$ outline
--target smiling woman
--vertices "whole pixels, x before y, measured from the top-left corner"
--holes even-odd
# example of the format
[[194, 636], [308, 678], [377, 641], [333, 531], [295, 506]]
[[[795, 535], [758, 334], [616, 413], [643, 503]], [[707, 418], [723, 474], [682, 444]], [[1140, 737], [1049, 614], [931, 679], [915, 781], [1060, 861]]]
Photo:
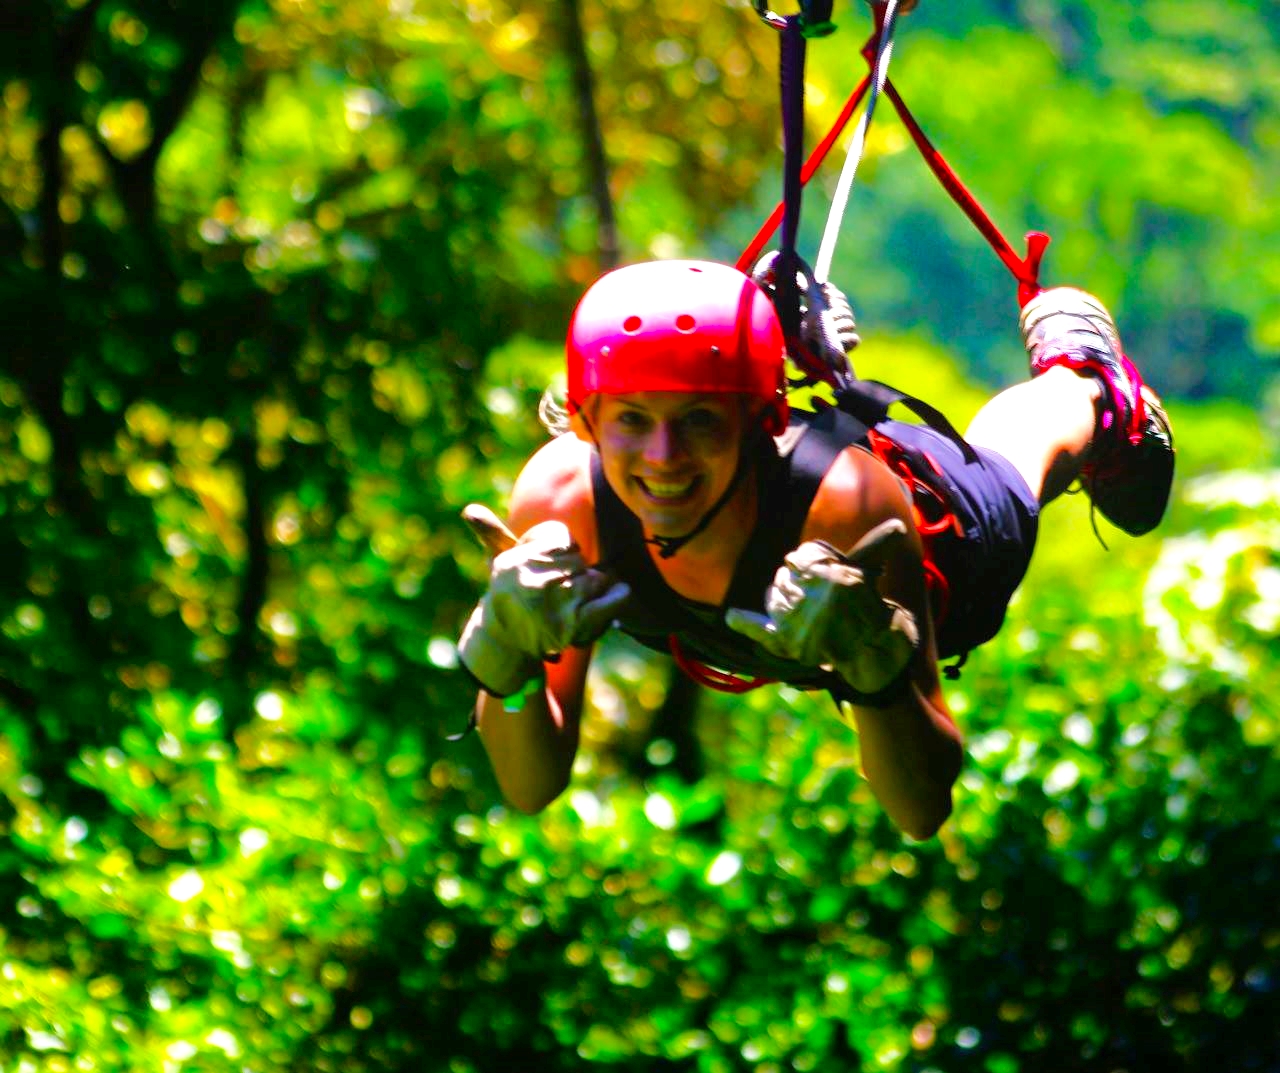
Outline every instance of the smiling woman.
[[[890, 817], [909, 835], [927, 838], [947, 819], [961, 757], [960, 737], [941, 692], [938, 659], [964, 653], [994, 636], [1030, 560], [1041, 507], [1079, 477], [1101, 511], [1131, 533], [1147, 532], [1162, 515], [1172, 473], [1172, 444], [1163, 410], [1122, 351], [1106, 310], [1085, 293], [1060, 287], [1027, 304], [1022, 323], [1034, 379], [996, 397], [976, 416], [967, 436], [868, 416], [857, 386], [818, 412], [791, 412], [786, 394], [784, 337], [768, 293], [737, 269], [704, 261], [637, 264], [605, 275], [582, 297], [568, 332], [568, 428], [527, 462], [512, 492], [509, 529], [483, 507], [468, 508], [468, 518], [494, 554], [490, 588], [473, 612], [459, 643], [460, 659], [479, 685], [476, 720], [503, 792], [521, 810], [538, 811], [566, 788], [576, 750], [592, 642], [611, 625], [664, 652], [700, 683], [735, 693], [777, 681], [829, 692], [860, 735], [864, 773]], [[844, 355], [857, 339], [850, 315], [809, 334]], [[833, 289], [831, 309], [848, 307]]]

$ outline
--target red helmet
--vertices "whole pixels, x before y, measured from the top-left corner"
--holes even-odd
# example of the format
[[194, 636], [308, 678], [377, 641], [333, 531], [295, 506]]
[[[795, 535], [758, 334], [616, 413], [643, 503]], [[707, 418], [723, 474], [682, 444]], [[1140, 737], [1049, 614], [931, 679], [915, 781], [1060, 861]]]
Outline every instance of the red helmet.
[[771, 300], [748, 276], [727, 265], [706, 261], [671, 260], [640, 263], [614, 270], [601, 277], [582, 297], [571, 320], [567, 342], [567, 403], [574, 413], [592, 393], [621, 394], [650, 391], [732, 393], [754, 396], [769, 404], [765, 427], [774, 435], [785, 427], [787, 415], [783, 334]]

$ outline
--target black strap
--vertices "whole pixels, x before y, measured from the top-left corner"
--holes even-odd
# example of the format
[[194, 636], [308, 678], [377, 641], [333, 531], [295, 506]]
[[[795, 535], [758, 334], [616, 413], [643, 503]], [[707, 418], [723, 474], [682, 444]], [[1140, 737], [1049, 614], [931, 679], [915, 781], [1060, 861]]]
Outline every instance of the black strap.
[[801, 13], [783, 18], [768, 9], [767, 0], [757, 0], [756, 7], [760, 17], [780, 32], [780, 92], [784, 150], [783, 173], [783, 215], [775, 278], [774, 302], [789, 351], [795, 355], [804, 350], [801, 333], [800, 292], [795, 278], [803, 267], [807, 280], [812, 281], [812, 273], [800, 258], [796, 248], [803, 190], [804, 134], [804, 73], [808, 38], [824, 36], [835, 30], [831, 18], [834, 0], [801, 0]]
[[762, 609], [764, 595], [784, 557], [793, 550], [798, 542], [819, 487], [834, 460], [845, 447], [866, 440], [867, 428], [852, 416], [833, 409], [802, 423], [798, 418], [793, 424], [798, 437], [786, 456], [766, 460], [762, 465], [759, 493], [760, 519], [741, 558], [726, 599], [729, 606]]
[[781, 31], [780, 70], [784, 155], [783, 193], [784, 213], [775, 279], [775, 302], [784, 336], [790, 349], [800, 337], [800, 298], [796, 278], [799, 262], [796, 245], [801, 209], [801, 169], [803, 154], [804, 76], [806, 44], [799, 17], [791, 17]]
[[887, 418], [889, 407], [900, 402], [933, 428], [955, 443], [967, 463], [980, 464], [980, 459], [972, 446], [954, 427], [942, 412], [915, 396], [875, 380], [857, 380], [847, 388], [836, 393], [837, 405], [839, 409], [855, 418], [868, 427], [873, 427]]
[[910, 694], [913, 683], [914, 659], [909, 659], [893, 680], [874, 693], [863, 692], [854, 688], [842, 679], [838, 679], [829, 690], [838, 707], [840, 702], [845, 701], [859, 707], [882, 709], [892, 707]]

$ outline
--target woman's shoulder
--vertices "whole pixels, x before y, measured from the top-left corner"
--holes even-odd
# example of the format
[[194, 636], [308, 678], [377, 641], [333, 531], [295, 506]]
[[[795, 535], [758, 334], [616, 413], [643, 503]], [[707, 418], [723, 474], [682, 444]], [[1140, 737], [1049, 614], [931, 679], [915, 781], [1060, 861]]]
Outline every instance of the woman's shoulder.
[[511, 527], [519, 534], [541, 521], [558, 520], [566, 525], [590, 562], [597, 544], [591, 474], [592, 446], [571, 433], [558, 436], [542, 446], [526, 463], [517, 479], [511, 495], [509, 514]]
[[847, 548], [880, 523], [890, 518], [897, 518], [907, 523], [909, 531], [914, 530], [909, 494], [895, 475], [879, 458], [863, 447], [855, 445], [842, 450], [824, 477], [811, 506], [804, 528], [803, 539], [821, 539], [841, 548]]

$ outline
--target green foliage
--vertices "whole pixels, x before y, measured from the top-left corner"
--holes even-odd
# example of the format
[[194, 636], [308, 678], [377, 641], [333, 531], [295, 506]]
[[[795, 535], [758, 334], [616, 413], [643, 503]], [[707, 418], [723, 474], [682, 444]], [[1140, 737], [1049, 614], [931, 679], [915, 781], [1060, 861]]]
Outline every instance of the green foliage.
[[[814, 1070], [1272, 1069], [1276, 1064], [1276, 863], [1280, 502], [1270, 380], [1280, 321], [1275, 299], [1275, 18], [1247, 3], [924, 4], [904, 23], [893, 75], [926, 127], [1005, 229], [1054, 233], [1046, 277], [1097, 289], [1118, 311], [1130, 350], [1173, 399], [1180, 469], [1174, 510], [1156, 537], [1096, 543], [1083, 498], [1056, 503], [1006, 629], [947, 688], [970, 743], [954, 816], [937, 841], [910, 844], [891, 828], [858, 773], [856, 741], [823, 700], [785, 690], [688, 699], [667, 668], [616, 637], [603, 644], [572, 787], [539, 818], [503, 808], [475, 738], [449, 744], [472, 702], [451, 643], [484, 578], [485, 558], [457, 520], [466, 501], [501, 502], [543, 431], [535, 419], [576, 293], [601, 267], [562, 4], [277, 0], [173, 6], [43, 0], [16, 9], [0, 44], [0, 309], [6, 329], [0, 427], [0, 1065], [30, 1073], [78, 1069], [207, 1071]], [[738, 254], [779, 189], [775, 37], [745, 5], [607, 2], [580, 5], [625, 255]], [[923, 171], [885, 107], [873, 130], [837, 263], [865, 334], [859, 370], [930, 398], [963, 426], [994, 384], [1022, 378], [1010, 281]], [[839, 34], [810, 46], [810, 140], [857, 78], [865, 4], [838, 9]], [[801, 245], [815, 248], [832, 165], [810, 187]]]

